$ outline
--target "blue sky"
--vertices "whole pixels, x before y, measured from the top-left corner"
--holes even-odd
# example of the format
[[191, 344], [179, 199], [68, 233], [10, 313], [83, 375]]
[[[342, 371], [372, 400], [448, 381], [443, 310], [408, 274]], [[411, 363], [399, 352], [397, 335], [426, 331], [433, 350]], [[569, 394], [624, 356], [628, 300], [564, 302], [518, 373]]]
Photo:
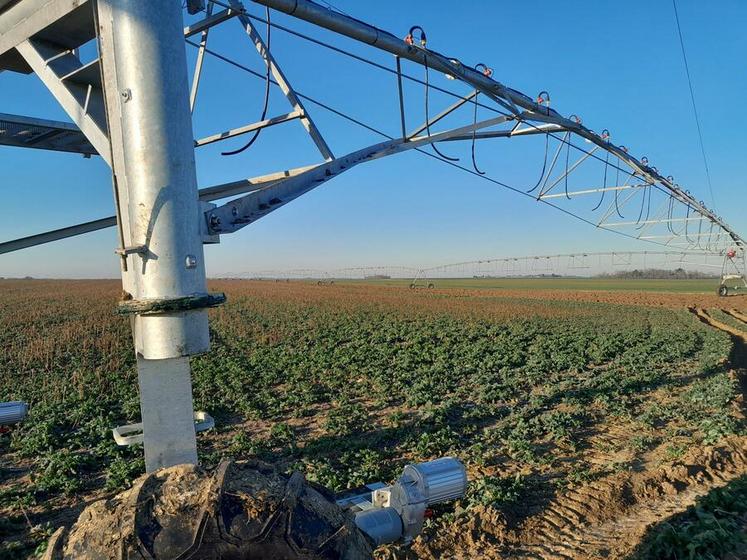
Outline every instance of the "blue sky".
[[[563, 114], [577, 113], [594, 130], [609, 129], [615, 142], [627, 145], [636, 156], [647, 155], [650, 161], [708, 203], [712, 202], [706, 183], [671, 2], [519, 2], [376, 1], [335, 0], [336, 7], [401, 36], [415, 23], [428, 31], [428, 47], [471, 64], [483, 62], [494, 68], [496, 80], [533, 96], [543, 89], [551, 93], [553, 107]], [[579, 251], [653, 248], [589, 227], [545, 206], [413, 152], [362, 165], [241, 231], [223, 237], [220, 246], [206, 246], [209, 275], [271, 269], [335, 267], [384, 264], [422, 266], [489, 257]], [[678, 5], [714, 188], [716, 210], [740, 233], [747, 231], [744, 182], [747, 171], [743, 137], [747, 117], [741, 108], [747, 87], [745, 67], [747, 3], [736, 1], [702, 2], [679, 0]], [[109, 170], [99, 158], [0, 147], [4, 203], [0, 211], [0, 240], [6, 240], [113, 214]], [[273, 29], [271, 49], [296, 89], [396, 136], [400, 128], [394, 77]], [[298, 123], [293, 121], [264, 131], [252, 149], [237, 157], [221, 157], [218, 151], [242, 144], [242, 138], [197, 151], [198, 177], [201, 187], [319, 161], [319, 157]], [[0, 256], [0, 276], [118, 277], [114, 229]], [[194, 118], [197, 137], [258, 120], [264, 83], [209, 57]], [[543, 145], [540, 138], [514, 146], [502, 140], [478, 145], [478, 162], [491, 176], [517, 187], [532, 186], [542, 166]], [[0, 72], [0, 112], [69, 120], [35, 77]], [[308, 108], [337, 156], [382, 139], [308, 104]], [[261, 62], [236, 22], [227, 22], [213, 32], [210, 47], [261, 72]], [[393, 57], [273, 12], [273, 20], [390, 66]], [[408, 120], [411, 126], [422, 121], [422, 86], [407, 86]], [[447, 144], [441, 149], [469, 164], [469, 145]], [[273, 91], [269, 116], [290, 111], [284, 97]], [[470, 91], [432, 72], [433, 83], [463, 93]], [[448, 97], [432, 94], [432, 112], [449, 103]], [[404, 71], [422, 79], [423, 68], [407, 63]], [[251, 12], [262, 15], [265, 9], [248, 3]], [[195, 49], [187, 47], [191, 67]]]

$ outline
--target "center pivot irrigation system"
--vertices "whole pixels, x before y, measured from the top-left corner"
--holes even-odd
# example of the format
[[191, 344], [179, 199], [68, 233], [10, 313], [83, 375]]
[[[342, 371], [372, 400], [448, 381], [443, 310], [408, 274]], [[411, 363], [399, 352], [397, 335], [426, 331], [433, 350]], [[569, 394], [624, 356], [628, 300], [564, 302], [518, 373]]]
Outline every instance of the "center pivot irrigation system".
[[319, 284], [332, 284], [337, 280], [370, 280], [411, 279], [410, 287], [434, 287], [430, 280], [441, 279], [492, 278], [529, 278], [538, 276], [557, 275], [586, 277], [606, 273], [612, 270], [643, 271], [653, 267], [669, 270], [686, 266], [693, 270], [711, 275], [720, 269], [722, 279], [729, 278], [740, 264], [734, 260], [737, 255], [724, 255], [694, 251], [610, 251], [606, 252], [584, 252], [543, 255], [501, 257], [449, 263], [426, 267], [391, 265], [346, 267], [329, 269], [298, 268], [275, 270], [232, 272], [219, 277], [225, 279], [288, 280], [315, 281]]
[[[417, 26], [396, 35], [308, 0], [254, 0], [255, 15], [238, 1], [187, 0], [185, 15], [181, 0], [0, 0], [0, 70], [35, 74], [69, 115], [71, 123], [0, 113], [0, 144], [99, 156], [112, 168], [115, 215], [2, 243], [4, 253], [109, 227], [117, 227], [124, 296], [117, 309], [131, 318], [137, 361], [142, 423], [114, 430], [120, 443], [143, 443], [147, 471], [182, 463], [197, 463], [196, 429], [212, 426], [211, 417], [193, 410], [189, 357], [209, 350], [207, 308], [223, 303], [225, 296], [207, 292], [203, 246], [239, 230], [359, 164], [413, 149], [603, 229], [652, 243], [721, 254], [731, 251], [735, 262], [743, 262], [744, 240], [712, 210], [643, 157], [635, 158], [627, 148], [613, 143], [610, 131], [594, 132], [575, 115], [565, 116], [552, 108], [548, 92], [530, 97], [495, 80], [492, 69], [484, 63], [467, 63], [429, 49], [425, 31]], [[399, 132], [390, 135], [293, 88], [270, 48], [270, 30], [279, 30], [297, 40], [310, 42], [393, 76], [391, 93], [399, 108]], [[198, 189], [194, 149], [245, 135], [250, 139], [232, 155], [250, 147], [264, 128], [298, 120], [321, 155], [321, 162]], [[191, 117], [208, 56], [265, 81], [267, 90], [261, 120], [195, 139]], [[516, 140], [539, 137], [544, 147], [543, 169], [535, 185], [518, 189], [493, 178], [477, 166], [476, 146], [498, 139]], [[312, 116], [311, 105], [383, 137], [378, 142], [343, 155], [335, 155]], [[432, 503], [428, 477], [413, 471], [395, 489], [374, 496], [376, 504], [400, 504], [397, 514], [414, 528], [422, 526], [423, 502]], [[386, 65], [275, 22], [271, 9], [394, 56]], [[207, 40], [220, 27], [239, 24], [263, 64], [261, 72], [211, 48]], [[469, 146], [470, 168], [443, 154], [435, 143], [463, 141]], [[291, 112], [266, 118], [270, 86], [277, 86], [289, 103]], [[436, 92], [456, 100], [432, 116], [429, 105]], [[185, 46], [197, 48], [195, 69], [190, 83]], [[425, 109], [424, 123], [408, 131], [407, 116]], [[461, 482], [440, 495], [443, 499], [456, 497], [464, 486]], [[450, 463], [442, 478], [459, 477], [464, 473]], [[462, 116], [462, 125], [435, 131], [435, 127]], [[422, 78], [405, 73], [405, 65], [419, 68]], [[434, 83], [434, 77], [457, 89], [460, 93]], [[96, 55], [86, 60], [91, 44]], [[424, 89], [412, 96], [413, 85]]]

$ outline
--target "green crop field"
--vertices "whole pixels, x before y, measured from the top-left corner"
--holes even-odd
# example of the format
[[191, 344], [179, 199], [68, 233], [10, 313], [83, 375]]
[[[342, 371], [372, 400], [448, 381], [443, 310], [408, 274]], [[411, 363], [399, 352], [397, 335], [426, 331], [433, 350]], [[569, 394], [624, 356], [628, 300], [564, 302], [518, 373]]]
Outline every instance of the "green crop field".
[[[576, 278], [561, 277], [563, 278], [435, 278], [417, 281], [420, 287], [432, 282], [436, 288], [489, 289], [510, 290], [546, 290], [619, 291], [642, 291], [688, 293], [715, 293], [719, 285], [719, 279], [697, 279], [693, 280], [677, 279], [672, 280], [654, 279]], [[340, 280], [336, 282], [348, 282], [390, 286], [406, 287], [411, 284], [412, 279], [368, 279], [364, 280]]]
[[[389, 548], [381, 558], [481, 557], [486, 548], [506, 558], [558, 545], [583, 524], [593, 525], [651, 507], [685, 510], [687, 490], [705, 492], [718, 481], [734, 480], [745, 471], [745, 421], [740, 409], [741, 389], [728, 364], [734, 344], [728, 335], [699, 321], [684, 307], [527, 298], [500, 292], [419, 290], [371, 285], [224, 281], [212, 287], [227, 292], [229, 303], [211, 311], [212, 353], [192, 359], [195, 407], [216, 417], [216, 429], [198, 436], [202, 466], [210, 469], [224, 457], [262, 459], [285, 471], [300, 470], [311, 480], [337, 492], [366, 482], [394, 480], [405, 464], [451, 454], [465, 462], [471, 483], [465, 500], [437, 508], [423, 535], [411, 548]], [[140, 448], [117, 448], [111, 436], [112, 427], [139, 420], [136, 375], [128, 322], [112, 314], [120, 284], [112, 281], [0, 281], [0, 400], [25, 400], [31, 404], [29, 420], [0, 435], [0, 559], [37, 558], [54, 528], [73, 521], [87, 501], [112, 496], [144, 471]], [[684, 558], [690, 542], [672, 547], [657, 533], [645, 544], [646, 558]], [[698, 546], [703, 558], [742, 546], [739, 533], [732, 529], [727, 536]], [[617, 543], [609, 559], [632, 553], [637, 541], [610, 534], [608, 543]], [[596, 286], [601, 280], [536, 280], [542, 286]], [[466, 284], [501, 283], [513, 290], [527, 280], [465, 280]], [[637, 536], [657, 518], [630, 521]], [[731, 494], [712, 499], [716, 504], [735, 504]]]

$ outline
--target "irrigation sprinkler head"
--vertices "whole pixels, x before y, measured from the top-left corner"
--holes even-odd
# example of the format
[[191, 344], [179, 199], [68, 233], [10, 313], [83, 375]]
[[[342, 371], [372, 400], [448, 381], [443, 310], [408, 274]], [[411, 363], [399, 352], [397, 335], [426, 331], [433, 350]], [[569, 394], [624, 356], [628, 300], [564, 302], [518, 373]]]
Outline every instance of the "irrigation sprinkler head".
[[429, 506], [461, 498], [466, 493], [467, 479], [465, 467], [458, 459], [451, 457], [444, 457], [432, 461], [406, 466], [400, 478], [390, 486], [386, 486], [381, 483], [368, 484], [364, 491], [347, 495], [338, 500], [337, 504], [355, 511], [356, 525], [371, 538], [377, 546], [398, 541], [409, 543], [422, 531], [424, 521], [429, 515]]

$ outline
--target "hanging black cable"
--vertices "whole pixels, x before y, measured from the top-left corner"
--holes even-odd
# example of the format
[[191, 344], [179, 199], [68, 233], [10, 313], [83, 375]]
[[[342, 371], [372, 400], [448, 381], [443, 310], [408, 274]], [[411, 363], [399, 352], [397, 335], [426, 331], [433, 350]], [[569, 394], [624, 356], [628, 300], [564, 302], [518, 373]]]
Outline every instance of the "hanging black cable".
[[[271, 64], [269, 58], [271, 39], [270, 8], [266, 6], [266, 17], [267, 21], [266, 40], [267, 66], [263, 107], [259, 122], [266, 120], [269, 102], [271, 79]], [[246, 144], [236, 150], [221, 152], [221, 155], [226, 156], [236, 155], [243, 152], [253, 145], [258, 138], [262, 130], [261, 128], [256, 130]]]
[[[609, 153], [607, 150], [605, 161], [604, 171], [603, 186], [602, 194], [599, 201], [592, 211], [596, 211], [602, 204], [604, 200], [606, 194], [607, 182], [607, 175], [609, 163]], [[601, 136], [603, 140], [609, 142], [610, 132], [606, 129], [604, 129]]]
[[[297, 96], [348, 121], [390, 140], [395, 140], [392, 136], [351, 116], [301, 92], [296, 91]], [[630, 234], [595, 223], [577, 214], [544, 199], [539, 199], [542, 203], [553, 208], [558, 211], [595, 228], [601, 229], [627, 238], [662, 246], [666, 244], [646, 239], [642, 240]], [[441, 158], [421, 148], [415, 148], [415, 151], [480, 178], [520, 195], [532, 196], [520, 189], [486, 175], [480, 175], [468, 168]], [[260, 79], [267, 79], [264, 75], [212, 49], [205, 48], [206, 53]], [[588, 154], [586, 151], [565, 139], [559, 138], [553, 134], [545, 133], [552, 136], [560, 142]], [[188, 39], [184, 41], [192, 46], [199, 48], [199, 44]], [[618, 173], [621, 170], [629, 172], [615, 165]], [[589, 154], [592, 158], [602, 160], [597, 156]], [[526, 123], [535, 128], [539, 127], [530, 123]], [[493, 108], [489, 108], [494, 111], [500, 112]], [[713, 222], [710, 229], [713, 230]], [[403, 74], [403, 77], [409, 77]], [[621, 146], [626, 151], [628, 150]]]
[[703, 249], [701, 242], [702, 234], [701, 236], [702, 228], [702, 220], [698, 220], [698, 232], [696, 241], [696, 245], [701, 249]]
[[[643, 228], [648, 220], [649, 215], [651, 211], [651, 185], [643, 188], [643, 199], [641, 202], [641, 210], [638, 216], [635, 229], [639, 230]], [[643, 218], [643, 210], [644, 206], [646, 209], [646, 216], [647, 217]], [[648, 204], [644, 203], [648, 200]], [[648, 197], [645, 195], [648, 194]]]
[[650, 187], [648, 186], [643, 188], [643, 196], [639, 213], [639, 215], [636, 221], [636, 225], [640, 224], [645, 206], [647, 195], [647, 193]]
[[[621, 218], [624, 218], [620, 211], [618, 203], [619, 190], [615, 189], [614, 199], [615, 207], [617, 215]], [[618, 167], [616, 167], [616, 186], [620, 186], [619, 183], [619, 175], [620, 171], [619, 164], [620, 159], [618, 156]]]
[[646, 216], [642, 220], [642, 212], [639, 216], [639, 220], [635, 223], [637, 223], [635, 230], [641, 230], [647, 224], [650, 216], [651, 194], [651, 186], [649, 186], [644, 188], [644, 198], [643, 200], [647, 202], [645, 206], [646, 208]]
[[672, 223], [673, 215], [674, 199], [670, 195], [668, 203], [667, 223], [667, 227], [670, 233], [676, 235], [673, 228]]
[[650, 215], [651, 206], [652, 190], [650, 185], [647, 189], [648, 191], [648, 200], [647, 205], [646, 216], [642, 224], [641, 223], [641, 227], [649, 221]]
[[[570, 200], [570, 196], [568, 190], [569, 161], [570, 153], [570, 142], [566, 147], [566, 159], [565, 164], [564, 185], [566, 198]], [[581, 124], [581, 120], [578, 116], [574, 114], [569, 117], [569, 119], [574, 121], [578, 124]]]
[[564, 182], [565, 194], [566, 198], [570, 200], [570, 196], [568, 192], [568, 185], [569, 163], [570, 147], [568, 144], [566, 147], [566, 156], [565, 167]]
[[548, 155], [549, 145], [549, 141], [550, 135], [546, 133], [545, 135], [546, 139], [545, 145], [543, 165], [541, 173], [539, 178], [534, 187], [527, 191], [524, 192], [531, 193], [537, 189], [540, 185], [545, 175], [546, 171]]
[[[476, 172], [481, 175], [485, 175], [485, 173], [478, 168], [476, 161], [475, 150], [477, 129], [476, 129], [478, 113], [478, 102], [479, 90], [476, 90], [473, 98], [474, 111], [473, 116], [473, 126], [471, 144], [471, 158], [473, 167]], [[475, 67], [475, 69], [481, 71], [486, 77], [491, 77], [493, 73], [493, 70], [483, 63], [478, 63]]]
[[604, 170], [603, 190], [599, 201], [593, 209], [592, 207], [592, 211], [595, 211], [600, 208], [605, 198], [607, 185], [607, 170], [609, 158], [609, 153], [607, 153]]
[[[712, 251], [711, 244], [711, 237], [713, 234], [713, 222], [711, 222], [711, 226], [708, 230], [708, 242], [706, 246], [706, 248], [707, 246], [709, 251]], [[716, 240], [716, 245], [718, 248], [718, 237]]]
[[[471, 154], [472, 164], [474, 169], [477, 173], [481, 175], [485, 175], [485, 172], [481, 171], [478, 167], [476, 161], [475, 153], [476, 135], [476, 128], [473, 128], [472, 134], [471, 147]], [[473, 99], [474, 103], [473, 127], [476, 127], [477, 122], [478, 110], [477, 98], [480, 93], [476, 91]]]
[[[425, 74], [425, 117], [426, 131], [429, 137], [431, 134], [430, 130], [429, 115], [429, 69], [427, 63], [427, 54], [423, 50]], [[430, 145], [434, 151], [441, 157], [447, 160], [455, 162], [461, 159], [448, 156], [439, 151], [434, 142]], [[421, 42], [425, 43], [425, 36], [423, 32]]]
[[[674, 235], [676, 235], [672, 221], [674, 213], [674, 198], [670, 193], [668, 201], [667, 224], [667, 229]], [[667, 179], [670, 183], [674, 184], [674, 177], [670, 175]]]
[[684, 236], [688, 243], [692, 244], [692, 242], [689, 238], [688, 227], [691, 207], [689, 203], [687, 206], [687, 212], [685, 220]]

